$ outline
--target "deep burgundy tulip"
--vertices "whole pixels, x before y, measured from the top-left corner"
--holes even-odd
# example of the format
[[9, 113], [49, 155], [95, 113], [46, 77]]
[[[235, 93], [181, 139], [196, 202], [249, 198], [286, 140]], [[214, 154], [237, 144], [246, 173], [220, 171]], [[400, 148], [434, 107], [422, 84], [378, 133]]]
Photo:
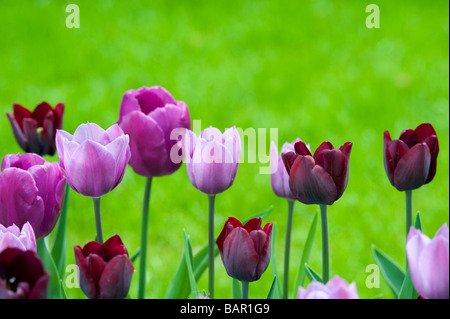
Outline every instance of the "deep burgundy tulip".
[[0, 253], [0, 299], [43, 299], [47, 298], [47, 290], [49, 278], [49, 274], [44, 269], [42, 262], [37, 254], [31, 250], [24, 251], [17, 248], [7, 248]]
[[0, 181], [0, 223], [6, 227], [11, 226], [14, 224], [21, 229], [28, 221], [34, 229], [37, 239], [41, 238], [49, 234], [53, 229], [60, 215], [64, 198], [65, 184], [66, 180], [58, 162], [51, 163], [46, 161], [39, 155], [32, 153], [27, 153], [22, 155], [6, 155], [3, 159], [1, 166]]
[[323, 142], [316, 150], [313, 156], [304, 142], [300, 141], [294, 145], [295, 152], [288, 152], [282, 153], [282, 158], [289, 176], [289, 185], [292, 192], [296, 199], [305, 204], [331, 205], [341, 197], [347, 186], [349, 173], [349, 159], [352, 146], [352, 142], [347, 142], [336, 150], [330, 142]]
[[438, 139], [435, 131], [432, 125], [427, 122], [418, 126], [415, 130], [409, 129], [404, 130], [398, 139], [391, 140], [389, 131], [384, 131], [384, 164], [387, 175], [391, 184], [400, 191], [412, 190], [430, 182], [434, 178], [436, 171], [437, 156], [439, 151]]
[[176, 171], [181, 165], [181, 161], [173, 161], [170, 155], [171, 149], [178, 141], [171, 139], [171, 132], [177, 128], [191, 128], [191, 124], [189, 112], [185, 103], [181, 101], [176, 101], [170, 93], [164, 88], [157, 86], [151, 87], [142, 87], [136, 90], [128, 90], [124, 95], [121, 104], [118, 123], [125, 133], [130, 136], [131, 158], [129, 164], [137, 174], [148, 177], [169, 175]]
[[26, 152], [30, 152], [42, 155], [53, 155], [56, 149], [55, 140], [56, 130], [61, 128], [63, 123], [64, 103], [59, 103], [53, 108], [46, 102], [41, 102], [32, 112], [19, 104], [13, 104], [13, 113], [7, 113], [7, 116], [10, 121], [15, 138], [22, 149]]
[[88, 242], [82, 249], [79, 245], [74, 247], [75, 259], [76, 263], [79, 268], [80, 283], [80, 287], [85, 294], [89, 299], [121, 299], [126, 297], [128, 293], [134, 268], [129, 256], [126, 248], [121, 239], [118, 235], [114, 235], [102, 244], [95, 241]]
[[219, 236], [216, 242], [225, 268], [229, 276], [244, 282], [251, 282], [259, 279], [270, 263], [271, 247], [272, 223], [267, 223], [262, 230], [261, 226], [262, 218], [254, 218], [250, 220], [243, 226], [240, 221], [230, 216], [225, 223], [224, 227]]

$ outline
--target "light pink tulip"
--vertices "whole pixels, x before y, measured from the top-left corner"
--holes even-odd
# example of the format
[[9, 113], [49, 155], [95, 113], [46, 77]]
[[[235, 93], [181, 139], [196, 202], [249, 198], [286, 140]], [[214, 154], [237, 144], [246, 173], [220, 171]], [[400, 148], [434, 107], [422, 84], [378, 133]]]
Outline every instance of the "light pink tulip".
[[359, 299], [357, 291], [356, 285], [353, 281], [350, 285], [343, 279], [336, 275], [336, 276], [325, 284], [315, 281], [311, 282], [306, 289], [300, 286], [298, 292], [297, 299]]
[[24, 251], [29, 250], [36, 252], [36, 239], [34, 231], [30, 223], [26, 222], [23, 226], [21, 231], [15, 224], [13, 226], [6, 227], [0, 224], [0, 253], [7, 248], [16, 248]]

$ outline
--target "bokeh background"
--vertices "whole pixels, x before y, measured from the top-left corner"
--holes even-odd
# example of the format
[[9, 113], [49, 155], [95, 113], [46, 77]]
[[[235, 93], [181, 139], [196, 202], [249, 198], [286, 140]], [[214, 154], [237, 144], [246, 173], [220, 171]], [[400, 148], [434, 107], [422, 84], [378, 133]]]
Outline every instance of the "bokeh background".
[[[431, 122], [437, 131], [440, 148], [436, 176], [432, 182], [413, 192], [413, 212], [421, 211], [424, 232], [431, 237], [449, 217], [449, 18], [447, 1], [335, 1], [315, 0], [205, 1], [201, 0], [153, 1], [99, 1], [1, 0], [0, 5], [0, 133], [0, 155], [22, 152], [14, 139], [6, 114], [16, 102], [32, 109], [43, 100], [53, 104], [64, 102], [66, 106], [64, 129], [72, 133], [80, 123], [94, 122], [105, 128], [116, 123], [123, 92], [145, 86], [162, 85], [178, 99], [187, 102], [193, 120], [201, 120], [202, 128], [212, 125], [222, 130], [229, 127], [278, 129], [278, 147], [299, 137], [315, 148], [325, 139], [338, 147], [348, 141], [353, 142], [348, 186], [344, 196], [328, 209], [331, 268], [331, 276], [338, 275], [350, 282], [355, 281], [361, 298], [391, 298], [392, 294], [382, 277], [379, 288], [366, 288], [366, 266], [375, 263], [370, 247], [376, 245], [403, 266], [405, 258], [405, 197], [389, 183], [384, 170], [382, 151], [384, 130], [389, 130], [396, 139], [405, 128], [414, 128], [422, 122]], [[153, 179], [149, 229], [147, 298], [163, 298], [170, 280], [176, 271], [183, 252], [183, 229], [189, 234], [195, 252], [207, 242], [207, 197], [190, 185], [184, 164], [174, 175]], [[281, 279], [287, 203], [272, 193], [269, 175], [261, 175], [258, 169], [268, 163], [241, 163], [234, 184], [228, 191], [217, 196], [215, 226], [217, 236], [227, 217], [232, 216], [243, 219], [273, 206], [272, 213], [262, 221], [277, 223], [276, 260]], [[119, 233], [131, 254], [138, 250], [144, 178], [136, 175], [128, 166], [122, 184], [101, 199], [104, 238]], [[68, 220], [68, 263], [74, 263], [73, 246], [95, 239], [95, 226], [92, 200], [71, 191]], [[297, 202], [294, 210], [290, 273], [292, 287], [309, 226], [318, 207]], [[219, 257], [216, 261], [216, 298], [231, 297], [230, 281]], [[270, 266], [260, 280], [250, 285], [250, 298], [265, 298], [272, 280]], [[366, 6], [373, 2], [380, 7], [380, 29], [366, 28]], [[77, 3], [80, 9], [80, 29], [66, 28], [66, 5]], [[310, 260], [311, 267], [321, 272], [321, 240], [319, 223]], [[66, 290], [69, 298], [85, 298], [80, 289]], [[136, 296], [138, 273], [133, 278], [130, 296]], [[199, 289], [208, 289], [206, 272], [198, 283]], [[269, 135], [265, 152], [269, 153]], [[56, 157], [45, 157], [51, 161], [58, 161]]]

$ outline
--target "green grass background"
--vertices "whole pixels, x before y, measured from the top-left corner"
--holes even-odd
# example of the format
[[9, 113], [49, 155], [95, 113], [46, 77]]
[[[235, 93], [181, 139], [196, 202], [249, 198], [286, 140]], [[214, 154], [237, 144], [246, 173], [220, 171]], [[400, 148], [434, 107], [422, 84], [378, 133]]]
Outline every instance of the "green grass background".
[[[383, 130], [390, 130], [392, 138], [398, 138], [402, 130], [427, 122], [432, 123], [437, 132], [440, 148], [436, 176], [432, 182], [413, 192], [413, 210], [421, 212], [424, 232], [431, 237], [449, 217], [449, 89], [449, 18], [447, 1], [288, 1], [187, 1], [86, 1], [0, 1], [0, 17], [2, 32], [0, 39], [0, 113], [10, 112], [14, 102], [33, 109], [41, 101], [66, 103], [64, 127], [71, 134], [80, 123], [94, 122], [105, 128], [116, 122], [123, 92], [143, 86], [162, 85], [178, 99], [187, 102], [193, 120], [201, 120], [202, 128], [212, 125], [222, 130], [233, 125], [242, 128], [278, 128], [278, 145], [299, 137], [315, 148], [324, 140], [331, 141], [337, 147], [348, 141], [353, 142], [348, 186], [343, 197], [328, 209], [331, 267], [331, 276], [338, 275], [350, 282], [355, 280], [360, 298], [393, 297], [383, 278], [379, 288], [366, 288], [366, 266], [375, 262], [370, 249], [373, 243], [403, 265], [405, 258], [405, 198], [388, 182], [383, 165]], [[195, 251], [207, 242], [207, 197], [190, 185], [184, 164], [174, 175], [153, 179], [149, 224], [147, 298], [162, 298], [178, 266], [183, 250], [183, 228], [189, 234]], [[273, 205], [273, 211], [263, 222], [276, 222], [278, 231], [276, 257], [278, 271], [282, 270], [287, 203], [272, 193], [269, 175], [258, 174], [260, 166], [268, 163], [241, 163], [235, 182], [229, 190], [217, 196], [215, 230], [218, 235], [228, 215], [244, 219]], [[104, 238], [119, 233], [132, 255], [139, 247], [141, 208], [145, 180], [128, 167], [122, 183], [101, 200]], [[73, 247], [94, 239], [95, 229], [92, 200], [71, 191], [70, 196], [68, 226], [68, 263], [74, 263]], [[290, 272], [291, 288], [312, 216], [319, 208], [296, 202], [294, 211]], [[0, 118], [0, 155], [22, 152], [14, 139], [7, 117], [3, 114]], [[216, 258], [216, 298], [231, 297], [230, 281], [220, 259]], [[250, 284], [250, 298], [265, 298], [271, 283], [270, 267], [259, 281]], [[80, 6], [80, 29], [67, 29], [65, 6], [74, 2]], [[380, 29], [368, 29], [365, 24], [367, 5], [373, 2], [380, 7]], [[310, 262], [314, 269], [321, 272], [321, 238], [318, 226]], [[81, 289], [66, 289], [69, 298], [84, 298]], [[133, 278], [130, 295], [136, 297], [138, 273]], [[198, 283], [199, 289], [207, 289], [207, 274]], [[57, 157], [46, 157], [51, 161], [58, 161]]]

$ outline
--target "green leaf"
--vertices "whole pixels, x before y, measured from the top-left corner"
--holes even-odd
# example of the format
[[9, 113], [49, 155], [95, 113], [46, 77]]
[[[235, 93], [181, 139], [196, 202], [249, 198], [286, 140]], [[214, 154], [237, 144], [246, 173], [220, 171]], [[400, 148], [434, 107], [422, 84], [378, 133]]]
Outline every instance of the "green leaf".
[[268, 293], [267, 299], [274, 299], [275, 295], [276, 286], [277, 282], [277, 277], [275, 276], [274, 275], [273, 280], [271, 286]]
[[134, 254], [130, 257], [131, 262], [134, 263], [137, 258], [139, 257], [140, 253], [140, 248], [138, 248]]
[[242, 299], [242, 291], [241, 282], [238, 280], [234, 278], [231, 278], [232, 295], [232, 299]]
[[256, 218], [260, 218], [258, 217], [264, 218], [268, 216], [271, 212], [273, 210], [273, 206], [270, 206], [268, 209], [257, 214], [242, 221], [242, 224], [244, 224], [250, 220], [251, 219]]
[[305, 266], [306, 274], [308, 277], [310, 281], [317, 281], [322, 283], [322, 277], [313, 269], [306, 263]]
[[419, 230], [422, 231], [422, 224], [420, 214], [421, 213], [417, 212], [415, 220], [414, 227]]
[[190, 242], [189, 237], [187, 237], [185, 232], [183, 229], [184, 245], [184, 257], [186, 262], [185, 263], [187, 267], [187, 272], [189, 280], [190, 287], [191, 289], [191, 293], [194, 298], [198, 298], [198, 290], [195, 276], [193, 270], [193, 262], [192, 247]]
[[294, 283], [293, 294], [293, 298], [295, 298], [298, 292], [298, 288], [304, 284], [304, 280], [306, 275], [306, 269], [305, 264], [309, 261], [309, 257], [311, 252], [317, 227], [318, 214], [316, 211], [308, 233], [304, 248], [302, 252], [298, 269]]
[[[277, 224], [273, 222], [272, 232], [271, 253], [271, 263], [272, 277], [278, 277], [276, 257], [276, 246], [277, 228]], [[282, 291], [281, 286], [278, 280], [277, 279], [276, 288], [274, 294], [274, 299], [278, 299], [282, 298]]]
[[388, 284], [393, 293], [395, 298], [397, 299], [401, 290], [402, 285], [405, 278], [405, 273], [398, 264], [387, 255], [372, 244], [372, 252], [374, 256], [375, 260], [377, 264], [380, 268], [384, 278]]
[[407, 269], [406, 274], [399, 293], [398, 299], [417, 299], [418, 295], [418, 294], [414, 288], [410, 274], [409, 269]]
[[42, 261], [43, 265], [44, 265], [44, 269], [50, 273], [50, 278], [48, 286], [48, 299], [63, 299], [66, 294], [57, 268], [55, 263], [48, 249], [47, 242], [46, 243], [47, 238], [43, 238], [38, 240], [37, 241], [37, 252]]

